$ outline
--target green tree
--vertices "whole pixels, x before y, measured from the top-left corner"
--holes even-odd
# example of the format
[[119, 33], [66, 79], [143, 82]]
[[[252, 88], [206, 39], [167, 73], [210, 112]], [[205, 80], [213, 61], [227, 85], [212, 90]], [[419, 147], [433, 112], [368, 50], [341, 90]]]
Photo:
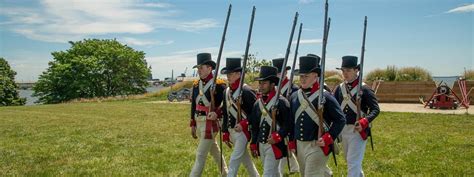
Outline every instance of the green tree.
[[12, 70], [11, 69], [10, 65], [8, 63], [5, 59], [0, 57], [0, 106], [5, 106], [24, 105], [26, 102], [26, 98], [20, 98], [17, 90], [18, 88], [17, 84], [14, 82], [14, 78], [16, 74], [16, 72]]
[[115, 40], [84, 39], [86, 40], [75, 42], [70, 42], [71, 48], [65, 51], [53, 52], [53, 61], [49, 63], [49, 68], [40, 76], [38, 81], [34, 87], [34, 95], [39, 97], [38, 102], [47, 103], [58, 103], [80, 98], [108, 97], [113, 96], [140, 94], [145, 92], [145, 88], [149, 85], [146, 81], [151, 73], [144, 58], [146, 53], [140, 51], [136, 51], [130, 47], [121, 44]]
[[[258, 78], [260, 67], [263, 66], [271, 66], [272, 64], [270, 60], [261, 59], [257, 59], [255, 55], [251, 54], [249, 54], [249, 55], [246, 68], [245, 67], [246, 75], [245, 82], [248, 83], [252, 83], [257, 76]], [[244, 57], [244, 55], [242, 55], [242, 60]]]

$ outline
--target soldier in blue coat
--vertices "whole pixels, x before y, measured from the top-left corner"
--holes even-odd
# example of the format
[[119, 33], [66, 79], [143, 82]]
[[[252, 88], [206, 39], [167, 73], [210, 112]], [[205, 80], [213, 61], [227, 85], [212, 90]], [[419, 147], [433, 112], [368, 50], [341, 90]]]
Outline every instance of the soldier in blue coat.
[[[289, 146], [292, 151], [296, 151], [297, 157], [300, 167], [301, 176], [323, 176], [331, 173], [327, 166], [327, 162], [330, 151], [330, 147], [345, 125], [345, 119], [341, 109], [335, 98], [327, 91], [323, 91], [323, 98], [325, 99], [323, 111], [323, 125], [319, 125], [319, 117], [317, 113], [319, 92], [319, 76], [321, 69], [319, 66], [319, 58], [312, 56], [303, 56], [299, 58], [299, 64], [300, 88], [297, 92], [293, 93], [290, 99], [291, 111], [291, 119], [294, 123], [294, 130], [290, 137], [290, 141]], [[323, 126], [326, 132], [322, 135], [318, 135], [319, 126]]]
[[211, 100], [211, 90], [210, 88], [212, 84], [214, 76], [211, 72], [215, 69], [216, 63], [211, 58], [211, 54], [207, 53], [201, 53], [197, 55], [197, 65], [193, 68], [197, 68], [200, 79], [195, 81], [193, 85], [191, 104], [191, 116], [190, 125], [192, 132], [192, 137], [196, 139], [199, 137], [199, 144], [196, 153], [196, 158], [195, 163], [189, 176], [201, 176], [208, 154], [210, 153], [220, 168], [221, 160], [223, 164], [221, 171], [223, 176], [227, 176], [227, 168], [225, 162], [215, 139], [216, 134], [219, 133], [218, 120], [221, 116], [220, 106], [223, 100], [223, 95], [225, 88], [225, 83], [222, 79], [217, 79], [216, 84], [215, 104], [218, 110], [210, 110]]
[[[278, 73], [277, 75], [279, 78], [283, 76], [284, 77], [281, 86], [282, 84], [281, 94], [285, 97], [286, 97], [288, 93], [288, 91], [290, 96], [299, 89], [297, 85], [289, 82], [289, 80], [287, 76], [287, 71], [291, 69], [291, 66], [286, 66], [282, 71], [282, 67], [284, 63], [284, 58], [277, 58], [272, 60], [272, 65], [278, 69]], [[296, 157], [294, 153], [289, 153], [288, 157], [284, 157], [280, 160], [280, 164], [279, 166], [281, 175], [282, 174], [284, 174], [284, 171], [287, 167], [289, 161], [289, 173], [291, 174], [299, 172], [299, 165], [296, 159]], [[285, 159], [288, 158], [290, 159]]]
[[341, 68], [336, 68], [342, 70], [344, 82], [337, 86], [334, 93], [337, 100], [343, 110], [346, 120], [346, 125], [341, 134], [342, 140], [342, 144], [344, 148], [344, 155], [347, 162], [348, 170], [348, 177], [357, 177], [364, 176], [362, 168], [362, 163], [366, 146], [366, 138], [371, 135], [369, 124], [371, 122], [377, 117], [380, 111], [377, 99], [373, 91], [363, 82], [361, 89], [361, 104], [362, 116], [357, 122], [357, 116], [356, 95], [359, 82], [358, 71], [359, 71], [358, 58], [355, 56], [344, 56], [342, 59], [342, 63]]
[[[226, 66], [221, 71], [222, 74], [226, 74], [229, 82], [229, 86], [224, 93], [223, 110], [223, 140], [231, 149], [234, 145], [230, 159], [228, 176], [233, 177], [237, 176], [237, 173], [241, 163], [242, 163], [247, 170], [249, 176], [254, 177], [259, 175], [247, 149], [247, 145], [250, 140], [251, 136], [249, 129], [250, 119], [249, 121], [249, 116], [252, 112], [254, 104], [256, 100], [256, 95], [249, 85], [244, 84], [243, 88], [239, 88], [240, 85], [242, 68], [241, 66], [242, 60], [241, 58], [226, 58]], [[237, 99], [239, 98], [240, 89], [242, 89], [242, 100], [239, 106]], [[240, 122], [238, 119], [238, 108], [240, 106], [241, 108], [240, 112], [242, 116]]]
[[[280, 159], [287, 156], [287, 148], [284, 139], [287, 136], [290, 125], [291, 127], [289, 116], [290, 109], [289, 104], [286, 98], [280, 94], [275, 93], [278, 92], [274, 86], [278, 84], [279, 80], [277, 76], [277, 68], [270, 66], [262, 66], [260, 72], [260, 76], [255, 80], [259, 81], [259, 95], [257, 100], [253, 107], [252, 113], [250, 116], [251, 123], [252, 137], [250, 148], [254, 157], [260, 156], [264, 167], [263, 176], [267, 176], [278, 177], [283, 175], [279, 169]], [[272, 112], [276, 105], [276, 113], [275, 117], [272, 117]]]

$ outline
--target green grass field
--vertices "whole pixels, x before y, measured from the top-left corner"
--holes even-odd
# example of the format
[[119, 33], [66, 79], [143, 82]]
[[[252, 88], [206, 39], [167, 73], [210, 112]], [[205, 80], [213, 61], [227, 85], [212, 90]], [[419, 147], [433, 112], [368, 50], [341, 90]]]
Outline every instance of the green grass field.
[[[107, 176], [126, 175], [187, 176], [193, 164], [197, 140], [191, 139], [189, 126], [189, 104], [158, 104], [144, 103], [150, 99], [144, 100], [119, 101], [96, 103], [79, 103], [18, 107], [0, 107], [0, 176], [10, 175], [47, 176], [66, 175]], [[389, 113], [383, 112], [374, 124], [375, 151], [371, 151], [368, 145], [364, 162], [364, 169], [367, 176], [382, 175], [457, 175], [473, 176], [474, 146], [472, 135], [474, 134], [474, 117], [470, 115], [445, 115], [433, 114]], [[345, 173], [345, 163], [341, 154], [338, 158], [339, 167], [335, 168], [332, 159], [328, 162], [337, 177]], [[216, 176], [218, 173], [216, 165], [209, 155], [204, 176]], [[230, 148], [224, 148], [227, 160], [230, 154]], [[255, 159], [258, 169], [263, 170], [260, 161]], [[246, 174], [242, 166], [240, 174]]]

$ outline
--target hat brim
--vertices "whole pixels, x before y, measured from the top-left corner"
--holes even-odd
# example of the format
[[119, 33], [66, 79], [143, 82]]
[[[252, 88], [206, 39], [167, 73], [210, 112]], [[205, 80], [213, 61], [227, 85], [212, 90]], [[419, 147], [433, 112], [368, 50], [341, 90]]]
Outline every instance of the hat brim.
[[267, 80], [272, 81], [276, 84], [278, 84], [279, 80], [280, 79], [276, 76], [267, 76], [269, 77], [261, 78], [255, 78], [255, 81], [263, 81]]
[[216, 67], [216, 63], [214, 61], [210, 60], [211, 61], [207, 61], [201, 64], [200, 64], [193, 66], [193, 68], [197, 68], [202, 65], [208, 65], [212, 67], [214, 70]]
[[338, 70], [342, 70], [343, 68], [347, 68], [360, 69], [360, 64], [356, 65], [358, 66], [352, 67], [345, 67], [341, 66], [340, 68], [335, 68]]
[[242, 70], [242, 68], [240, 67], [236, 68], [232, 70], [228, 70], [227, 67], [224, 67], [223, 69], [222, 67], [221, 74], [228, 74], [234, 72], [241, 72]]

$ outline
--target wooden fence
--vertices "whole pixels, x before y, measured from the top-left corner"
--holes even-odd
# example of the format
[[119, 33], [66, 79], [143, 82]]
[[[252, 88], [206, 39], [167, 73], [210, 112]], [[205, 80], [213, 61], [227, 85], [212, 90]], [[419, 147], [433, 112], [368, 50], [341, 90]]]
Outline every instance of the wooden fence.
[[[418, 81], [414, 82], [382, 82], [378, 89], [377, 95], [379, 102], [384, 103], [419, 103], [419, 97], [422, 96], [426, 99], [425, 100], [429, 99], [433, 92], [435, 88], [434, 82], [430, 81]], [[455, 81], [454, 87], [454, 91], [461, 99], [461, 94], [458, 83]], [[474, 86], [474, 81], [466, 81], [467, 91]], [[469, 96], [471, 97], [470, 104], [473, 105], [474, 103], [474, 91], [472, 91]], [[373, 84], [369, 82], [368, 85], [370, 86]]]

